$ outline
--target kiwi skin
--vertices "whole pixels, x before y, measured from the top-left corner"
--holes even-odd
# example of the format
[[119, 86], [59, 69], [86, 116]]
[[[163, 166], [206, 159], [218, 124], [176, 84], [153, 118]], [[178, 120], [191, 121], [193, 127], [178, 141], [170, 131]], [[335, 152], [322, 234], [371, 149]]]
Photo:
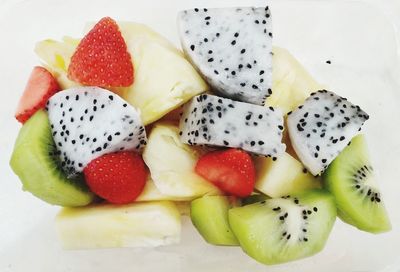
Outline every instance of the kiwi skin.
[[37, 197], [51, 204], [71, 207], [88, 205], [95, 197], [88, 189], [82, 178], [68, 179], [59, 166], [55, 154], [56, 148], [52, 137], [50, 125], [47, 114], [44, 110], [39, 110], [27, 121], [21, 129], [17, 138], [11, 158], [10, 165], [15, 174], [19, 177], [23, 185], [23, 190], [28, 191]]
[[270, 198], [266, 195], [262, 194], [255, 194], [241, 199], [240, 202], [241, 206], [244, 206], [252, 204], [263, 201]]
[[[361, 134], [351, 139], [351, 144], [344, 149], [329, 166], [323, 175], [324, 187], [332, 193], [335, 198], [339, 218], [343, 221], [358, 228], [358, 229], [372, 233], [379, 233], [386, 232], [391, 230], [391, 224], [379, 192], [375, 184], [374, 187], [367, 187], [356, 189], [353, 178], [357, 173], [360, 168], [367, 166], [368, 171], [363, 172], [370, 179], [369, 183], [375, 183], [372, 167], [370, 167], [367, 145], [364, 136]], [[372, 196], [365, 193], [370, 189], [378, 193], [378, 201], [371, 201]]]

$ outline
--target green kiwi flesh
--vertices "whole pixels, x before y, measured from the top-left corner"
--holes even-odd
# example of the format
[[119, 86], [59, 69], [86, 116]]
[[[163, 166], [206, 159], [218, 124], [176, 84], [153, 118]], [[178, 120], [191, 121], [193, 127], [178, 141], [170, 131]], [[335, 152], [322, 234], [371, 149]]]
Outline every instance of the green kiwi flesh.
[[193, 224], [205, 240], [209, 243], [215, 245], [234, 246], [239, 244], [233, 233], [229, 225], [228, 218], [228, 210], [232, 207], [227, 197], [223, 196], [204, 196], [191, 202], [191, 219]]
[[329, 193], [320, 189], [316, 189], [293, 195], [279, 198], [269, 199], [256, 203], [242, 207], [232, 208], [229, 212], [229, 223], [244, 252], [259, 262], [266, 264], [277, 264], [295, 260], [313, 255], [322, 250], [334, 224], [336, 217], [336, 209], [333, 196]]
[[23, 185], [23, 189], [30, 192], [37, 197], [51, 204], [70, 207], [79, 206], [84, 206], [92, 202], [94, 196], [88, 189], [84, 182], [82, 177], [71, 179], [67, 178], [58, 165], [55, 145], [52, 137], [50, 125], [46, 111], [39, 110], [25, 123], [21, 129], [17, 138], [11, 158], [10, 165], [15, 174], [19, 177]]
[[374, 175], [374, 170], [369, 161], [367, 146], [364, 136], [360, 134], [352, 139], [351, 144], [342, 151], [330, 165], [323, 175], [324, 185], [335, 196], [339, 216], [343, 221], [356, 227], [361, 230], [373, 233], [379, 233], [391, 230], [391, 224], [383, 202], [381, 194]]

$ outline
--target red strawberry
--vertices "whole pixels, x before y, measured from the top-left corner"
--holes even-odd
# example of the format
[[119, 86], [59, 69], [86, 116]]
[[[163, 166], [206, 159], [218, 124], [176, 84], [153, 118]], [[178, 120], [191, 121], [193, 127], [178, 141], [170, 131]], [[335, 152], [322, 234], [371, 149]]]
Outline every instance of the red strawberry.
[[145, 185], [148, 173], [143, 160], [140, 155], [132, 152], [118, 152], [114, 153], [106, 154], [90, 162], [84, 170], [85, 179], [89, 187], [94, 193], [112, 203], [117, 204], [123, 204], [133, 202], [141, 193]]
[[24, 123], [38, 110], [45, 107], [46, 103], [51, 96], [61, 89], [60, 88], [56, 80], [51, 73], [44, 68], [36, 65], [32, 71], [24, 92], [20, 99], [19, 104], [16, 111], [15, 117], [19, 122]]
[[253, 191], [255, 180], [255, 167], [249, 154], [241, 150], [235, 149], [226, 149], [228, 150], [210, 152], [201, 157], [198, 161], [195, 168], [196, 173], [211, 182], [222, 190], [235, 196], [244, 197], [250, 195]]
[[80, 42], [71, 60], [68, 70], [68, 77], [73, 80], [82, 84], [103, 87], [124, 87], [132, 85], [133, 81], [133, 66], [130, 54], [127, 50], [127, 46], [124, 40], [117, 24], [113, 19], [106, 17], [99, 21], [87, 35]]

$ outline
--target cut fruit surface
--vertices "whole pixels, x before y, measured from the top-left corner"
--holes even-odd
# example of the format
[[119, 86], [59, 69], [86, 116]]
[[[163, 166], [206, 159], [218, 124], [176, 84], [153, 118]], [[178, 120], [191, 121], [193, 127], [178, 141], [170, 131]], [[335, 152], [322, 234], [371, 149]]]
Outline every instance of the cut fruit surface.
[[321, 183], [320, 179], [311, 175], [300, 162], [287, 153], [285, 153], [275, 161], [270, 158], [258, 157], [254, 158], [254, 161], [256, 169], [256, 181], [255, 188], [261, 192], [271, 197], [279, 197], [295, 193], [309, 189], [317, 188], [321, 188]]
[[61, 41], [57, 41], [49, 39], [38, 42], [35, 47], [35, 52], [44, 63], [46, 67], [53, 75], [62, 89], [66, 89], [78, 86], [80, 84], [71, 80], [67, 77], [67, 72], [70, 60], [76, 48], [79, 43], [79, 39], [74, 39], [70, 37], [64, 37]]
[[219, 150], [210, 152], [200, 157], [195, 167], [195, 172], [206, 179], [225, 192], [233, 196], [244, 197], [248, 196], [253, 192], [255, 179], [255, 168], [251, 156], [244, 151], [237, 149], [228, 149], [226, 150]]
[[312, 190], [297, 195], [287, 196], [280, 198], [270, 199], [246, 206], [231, 209], [229, 212], [229, 223], [243, 250], [250, 256], [262, 263], [267, 264], [276, 264], [290, 261], [313, 255], [322, 250], [332, 228], [336, 218], [336, 209], [334, 199], [329, 193], [321, 190]]
[[271, 96], [272, 74], [272, 19], [269, 6], [256, 8], [252, 7], [234, 7], [193, 9], [181, 11], [178, 15], [178, 27], [182, 46], [186, 54], [193, 64], [202, 74], [207, 81], [221, 96], [248, 103], [259, 105], [263, 105], [266, 97]]
[[155, 186], [154, 182], [151, 178], [149, 174], [148, 177], [142, 192], [141, 193], [136, 200], [137, 201], [159, 201], [164, 200], [179, 201], [179, 199], [177, 198], [162, 194], [159, 189]]
[[142, 120], [145, 125], [153, 122], [159, 119], [171, 111], [190, 100], [192, 97], [208, 90], [208, 86], [198, 73], [184, 57], [181, 51], [177, 50], [171, 43], [160, 35], [149, 28], [140, 24], [124, 22], [120, 24], [120, 28], [128, 46], [128, 50], [134, 58], [133, 59], [135, 70], [135, 82], [131, 87], [120, 89], [124, 99], [141, 110]]
[[183, 198], [179, 197], [171, 196], [163, 194], [160, 191], [156, 186], [154, 182], [151, 178], [149, 174], [144, 188], [142, 192], [135, 201], [137, 202], [162, 201], [165, 200], [174, 201], [181, 213], [182, 214], [189, 215], [190, 213], [190, 203], [184, 196]]
[[149, 135], [148, 142], [143, 153], [143, 158], [150, 171], [152, 180], [161, 194], [174, 197], [180, 200], [190, 200], [208, 194], [218, 194], [219, 190], [205, 179], [195, 173], [194, 168], [198, 159], [201, 154], [201, 150], [182, 143], [179, 139], [179, 129], [175, 126], [168, 123], [158, 123], [153, 128]]
[[64, 90], [51, 97], [47, 106], [54, 140], [56, 142], [62, 166], [69, 175], [82, 172], [88, 163], [102, 155], [119, 151], [141, 151], [146, 143], [146, 132], [140, 118], [140, 113], [119, 96], [105, 89], [94, 87], [80, 87]]
[[266, 106], [272, 106], [281, 109], [285, 114], [290, 111], [294, 110], [298, 106], [303, 103], [310, 94], [318, 90], [323, 89], [322, 85], [315, 81], [302, 65], [292, 56], [288, 50], [278, 47], [273, 47], [272, 65], [273, 69], [272, 75], [273, 93], [266, 101]]
[[358, 132], [369, 117], [360, 107], [353, 104], [345, 98], [326, 90], [321, 90], [311, 94], [304, 103], [287, 116], [287, 126], [292, 146], [304, 166], [314, 175], [320, 175], [346, 146], [350, 141]]
[[228, 211], [231, 207], [228, 198], [224, 196], [205, 196], [191, 202], [191, 208], [190, 215], [193, 224], [202, 236], [208, 243], [216, 245], [239, 245], [229, 225], [228, 218]]
[[391, 226], [374, 173], [374, 170], [370, 162], [365, 139], [363, 135], [358, 135], [351, 140], [351, 144], [343, 150], [341, 154], [335, 159], [325, 172], [323, 177], [326, 187], [335, 197], [339, 215], [342, 220], [362, 230], [374, 233], [386, 232], [390, 230]]
[[281, 111], [271, 107], [267, 108], [262, 106], [241, 102], [213, 95], [204, 94], [195, 97], [188, 103], [184, 106], [184, 110], [180, 122], [180, 138], [182, 142], [192, 145], [202, 145], [237, 148], [259, 155], [273, 157], [278, 157], [285, 151], [285, 146], [282, 142], [283, 120], [283, 115]]
[[[174, 52], [179, 55], [183, 56], [183, 52], [177, 49], [177, 47], [163, 36], [155, 31], [153, 29], [146, 25], [129, 21], [119, 21], [118, 24], [120, 30], [129, 47], [130, 44], [140, 43], [142, 41], [146, 41], [153, 42], [162, 46]], [[94, 24], [87, 24], [85, 28], [90, 29]]]
[[179, 243], [180, 239], [181, 225], [180, 214], [177, 208], [173, 202], [165, 201], [155, 202], [137, 203], [119, 206], [106, 204], [77, 208], [65, 208], [57, 215], [56, 222], [57, 230], [62, 244], [65, 249], [80, 249], [103, 248], [126, 247], [152, 247]]
[[[134, 73], [134, 85], [127, 87], [113, 88], [114, 91], [119, 93], [129, 103], [140, 110], [142, 120], [145, 125], [149, 124], [161, 118], [169, 112], [177, 108], [189, 100], [194, 96], [204, 92], [209, 89], [205, 82], [188, 61], [184, 58], [183, 53], [162, 36], [148, 27], [141, 24], [129, 22], [119, 22], [118, 25], [127, 46], [127, 49], [133, 59]], [[53, 40], [45, 40], [37, 43], [35, 51], [58, 80], [61, 87], [65, 89], [76, 86], [77, 83], [68, 79], [67, 72], [71, 57], [80, 41], [66, 37], [61, 43]], [[91, 29], [94, 24], [89, 24], [87, 28]]]
[[79, 179], [68, 179], [59, 166], [57, 160], [55, 144], [52, 137], [50, 125], [47, 115], [43, 110], [39, 110], [29, 119], [21, 129], [16, 141], [10, 164], [12, 169], [19, 177], [23, 185], [23, 189], [30, 192], [37, 197], [51, 204], [63, 206], [83, 206], [89, 204], [93, 199], [93, 194], [89, 192], [83, 180]]
[[22, 96], [20, 99], [16, 113], [16, 118], [19, 122], [24, 123], [38, 110], [44, 108], [48, 99], [58, 91], [61, 90], [57, 82], [50, 72], [49, 72], [44, 68], [39, 66], [35, 66], [31, 74]]

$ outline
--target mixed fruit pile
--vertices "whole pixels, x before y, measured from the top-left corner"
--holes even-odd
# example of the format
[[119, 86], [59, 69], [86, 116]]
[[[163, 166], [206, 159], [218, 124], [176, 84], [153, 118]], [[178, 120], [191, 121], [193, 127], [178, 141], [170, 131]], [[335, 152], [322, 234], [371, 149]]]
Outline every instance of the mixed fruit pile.
[[250, 256], [264, 264], [281, 263], [313, 255], [323, 248], [338, 214], [342, 220], [362, 230], [374, 233], [389, 231], [391, 227], [369, 160], [364, 136], [358, 132], [369, 117], [363, 110], [346, 99], [320, 86], [286, 50], [272, 46], [272, 16], [269, 8], [232, 8], [184, 10], [178, 14], [178, 23], [183, 52], [146, 26], [140, 24], [115, 21], [107, 16], [89, 27], [90, 31], [80, 40], [65, 37], [62, 42], [47, 40], [38, 43], [35, 50], [45, 65], [33, 69], [17, 110], [16, 119], [23, 124], [15, 144], [10, 165], [22, 182], [24, 190], [51, 204], [64, 206], [56, 220], [63, 247], [72, 249], [109, 247], [157, 246], [180, 242], [180, 208], [190, 204], [190, 214], [193, 224], [209, 244], [239, 246]]

